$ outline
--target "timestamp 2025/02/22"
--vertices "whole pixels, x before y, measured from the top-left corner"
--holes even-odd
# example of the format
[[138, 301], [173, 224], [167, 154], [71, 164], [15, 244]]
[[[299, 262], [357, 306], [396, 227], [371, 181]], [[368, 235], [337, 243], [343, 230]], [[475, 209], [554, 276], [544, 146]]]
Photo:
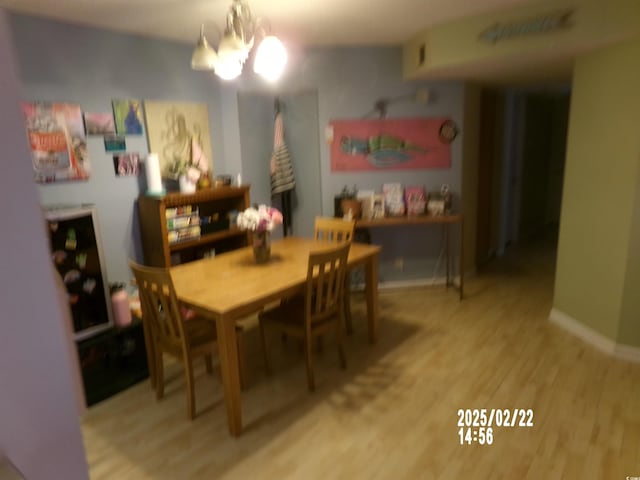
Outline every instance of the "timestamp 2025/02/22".
[[460, 444], [468, 444], [477, 443], [481, 445], [489, 445], [493, 443], [493, 427], [533, 427], [533, 409], [459, 409], [457, 413], [458, 415], [458, 433]]

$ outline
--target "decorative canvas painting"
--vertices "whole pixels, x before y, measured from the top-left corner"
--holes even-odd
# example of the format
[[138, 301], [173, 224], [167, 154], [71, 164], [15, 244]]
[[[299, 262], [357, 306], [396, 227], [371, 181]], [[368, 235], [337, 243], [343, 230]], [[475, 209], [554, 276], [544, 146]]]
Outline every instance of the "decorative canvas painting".
[[161, 172], [163, 177], [175, 179], [192, 163], [198, 163], [198, 168], [202, 171], [212, 171], [212, 153], [209, 124], [208, 105], [201, 103], [150, 101], [144, 101], [144, 107], [146, 120], [149, 151], [158, 154]]
[[440, 127], [450, 119], [444, 118], [421, 118], [403, 119], [392, 119], [360, 120], [334, 120], [330, 122], [332, 136], [330, 149], [331, 159], [331, 171], [367, 171], [450, 168], [450, 145], [439, 137]]
[[122, 153], [113, 156], [114, 169], [117, 176], [135, 176], [139, 174], [140, 168], [140, 158], [138, 153]]
[[22, 106], [29, 140], [35, 181], [41, 183], [76, 180], [85, 180], [89, 178], [90, 170], [82, 112], [79, 105], [73, 104], [37, 102], [33, 103], [24, 102]]
[[94, 135], [115, 134], [115, 127], [113, 113], [93, 113], [85, 112], [84, 115], [85, 127], [87, 135]]
[[126, 100], [113, 100], [112, 102], [116, 128], [116, 133], [120, 135], [140, 134], [144, 134], [144, 119], [140, 100], [130, 99]]
[[105, 152], [109, 152], [126, 151], [126, 143], [125, 136], [115, 135], [104, 136]]

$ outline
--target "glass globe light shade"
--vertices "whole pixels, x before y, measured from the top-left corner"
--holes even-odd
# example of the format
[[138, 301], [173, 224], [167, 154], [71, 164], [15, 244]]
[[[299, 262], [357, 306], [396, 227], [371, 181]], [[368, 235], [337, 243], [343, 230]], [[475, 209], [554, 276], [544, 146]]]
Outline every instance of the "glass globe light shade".
[[217, 63], [215, 67], [215, 74], [224, 80], [232, 80], [238, 77], [242, 72], [242, 62], [232, 58], [226, 57], [221, 57]]
[[276, 81], [282, 74], [287, 61], [287, 53], [285, 48], [281, 41], [276, 36], [266, 36], [258, 47], [254, 64], [254, 71], [269, 81]]
[[216, 64], [218, 60], [218, 56], [213, 48], [209, 44], [203, 33], [201, 33], [197, 44], [193, 52], [191, 62], [191, 68], [194, 70], [214, 70]]
[[248, 54], [248, 50], [241, 38], [236, 35], [231, 31], [228, 31], [224, 36], [218, 47], [218, 56], [222, 59], [226, 60], [227, 58], [242, 61], [246, 60]]

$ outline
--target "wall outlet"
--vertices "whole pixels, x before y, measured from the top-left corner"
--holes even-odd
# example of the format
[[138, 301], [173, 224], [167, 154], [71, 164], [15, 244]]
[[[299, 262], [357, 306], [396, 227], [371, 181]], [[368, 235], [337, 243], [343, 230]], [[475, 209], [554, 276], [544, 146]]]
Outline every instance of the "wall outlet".
[[399, 270], [402, 271], [404, 270], [404, 258], [402, 257], [396, 257], [394, 261], [393, 262], [394, 267]]

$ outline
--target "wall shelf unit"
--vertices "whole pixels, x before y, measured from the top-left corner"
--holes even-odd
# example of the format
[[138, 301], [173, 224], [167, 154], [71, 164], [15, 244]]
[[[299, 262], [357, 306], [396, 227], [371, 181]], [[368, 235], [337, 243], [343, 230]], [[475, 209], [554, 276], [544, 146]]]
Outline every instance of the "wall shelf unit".
[[138, 199], [138, 211], [145, 265], [166, 267], [198, 259], [216, 253], [221, 253], [248, 245], [248, 233], [230, 225], [229, 217], [248, 208], [250, 204], [249, 185], [236, 187], [220, 187], [198, 191], [192, 194], [170, 193], [163, 197], [141, 195]]

